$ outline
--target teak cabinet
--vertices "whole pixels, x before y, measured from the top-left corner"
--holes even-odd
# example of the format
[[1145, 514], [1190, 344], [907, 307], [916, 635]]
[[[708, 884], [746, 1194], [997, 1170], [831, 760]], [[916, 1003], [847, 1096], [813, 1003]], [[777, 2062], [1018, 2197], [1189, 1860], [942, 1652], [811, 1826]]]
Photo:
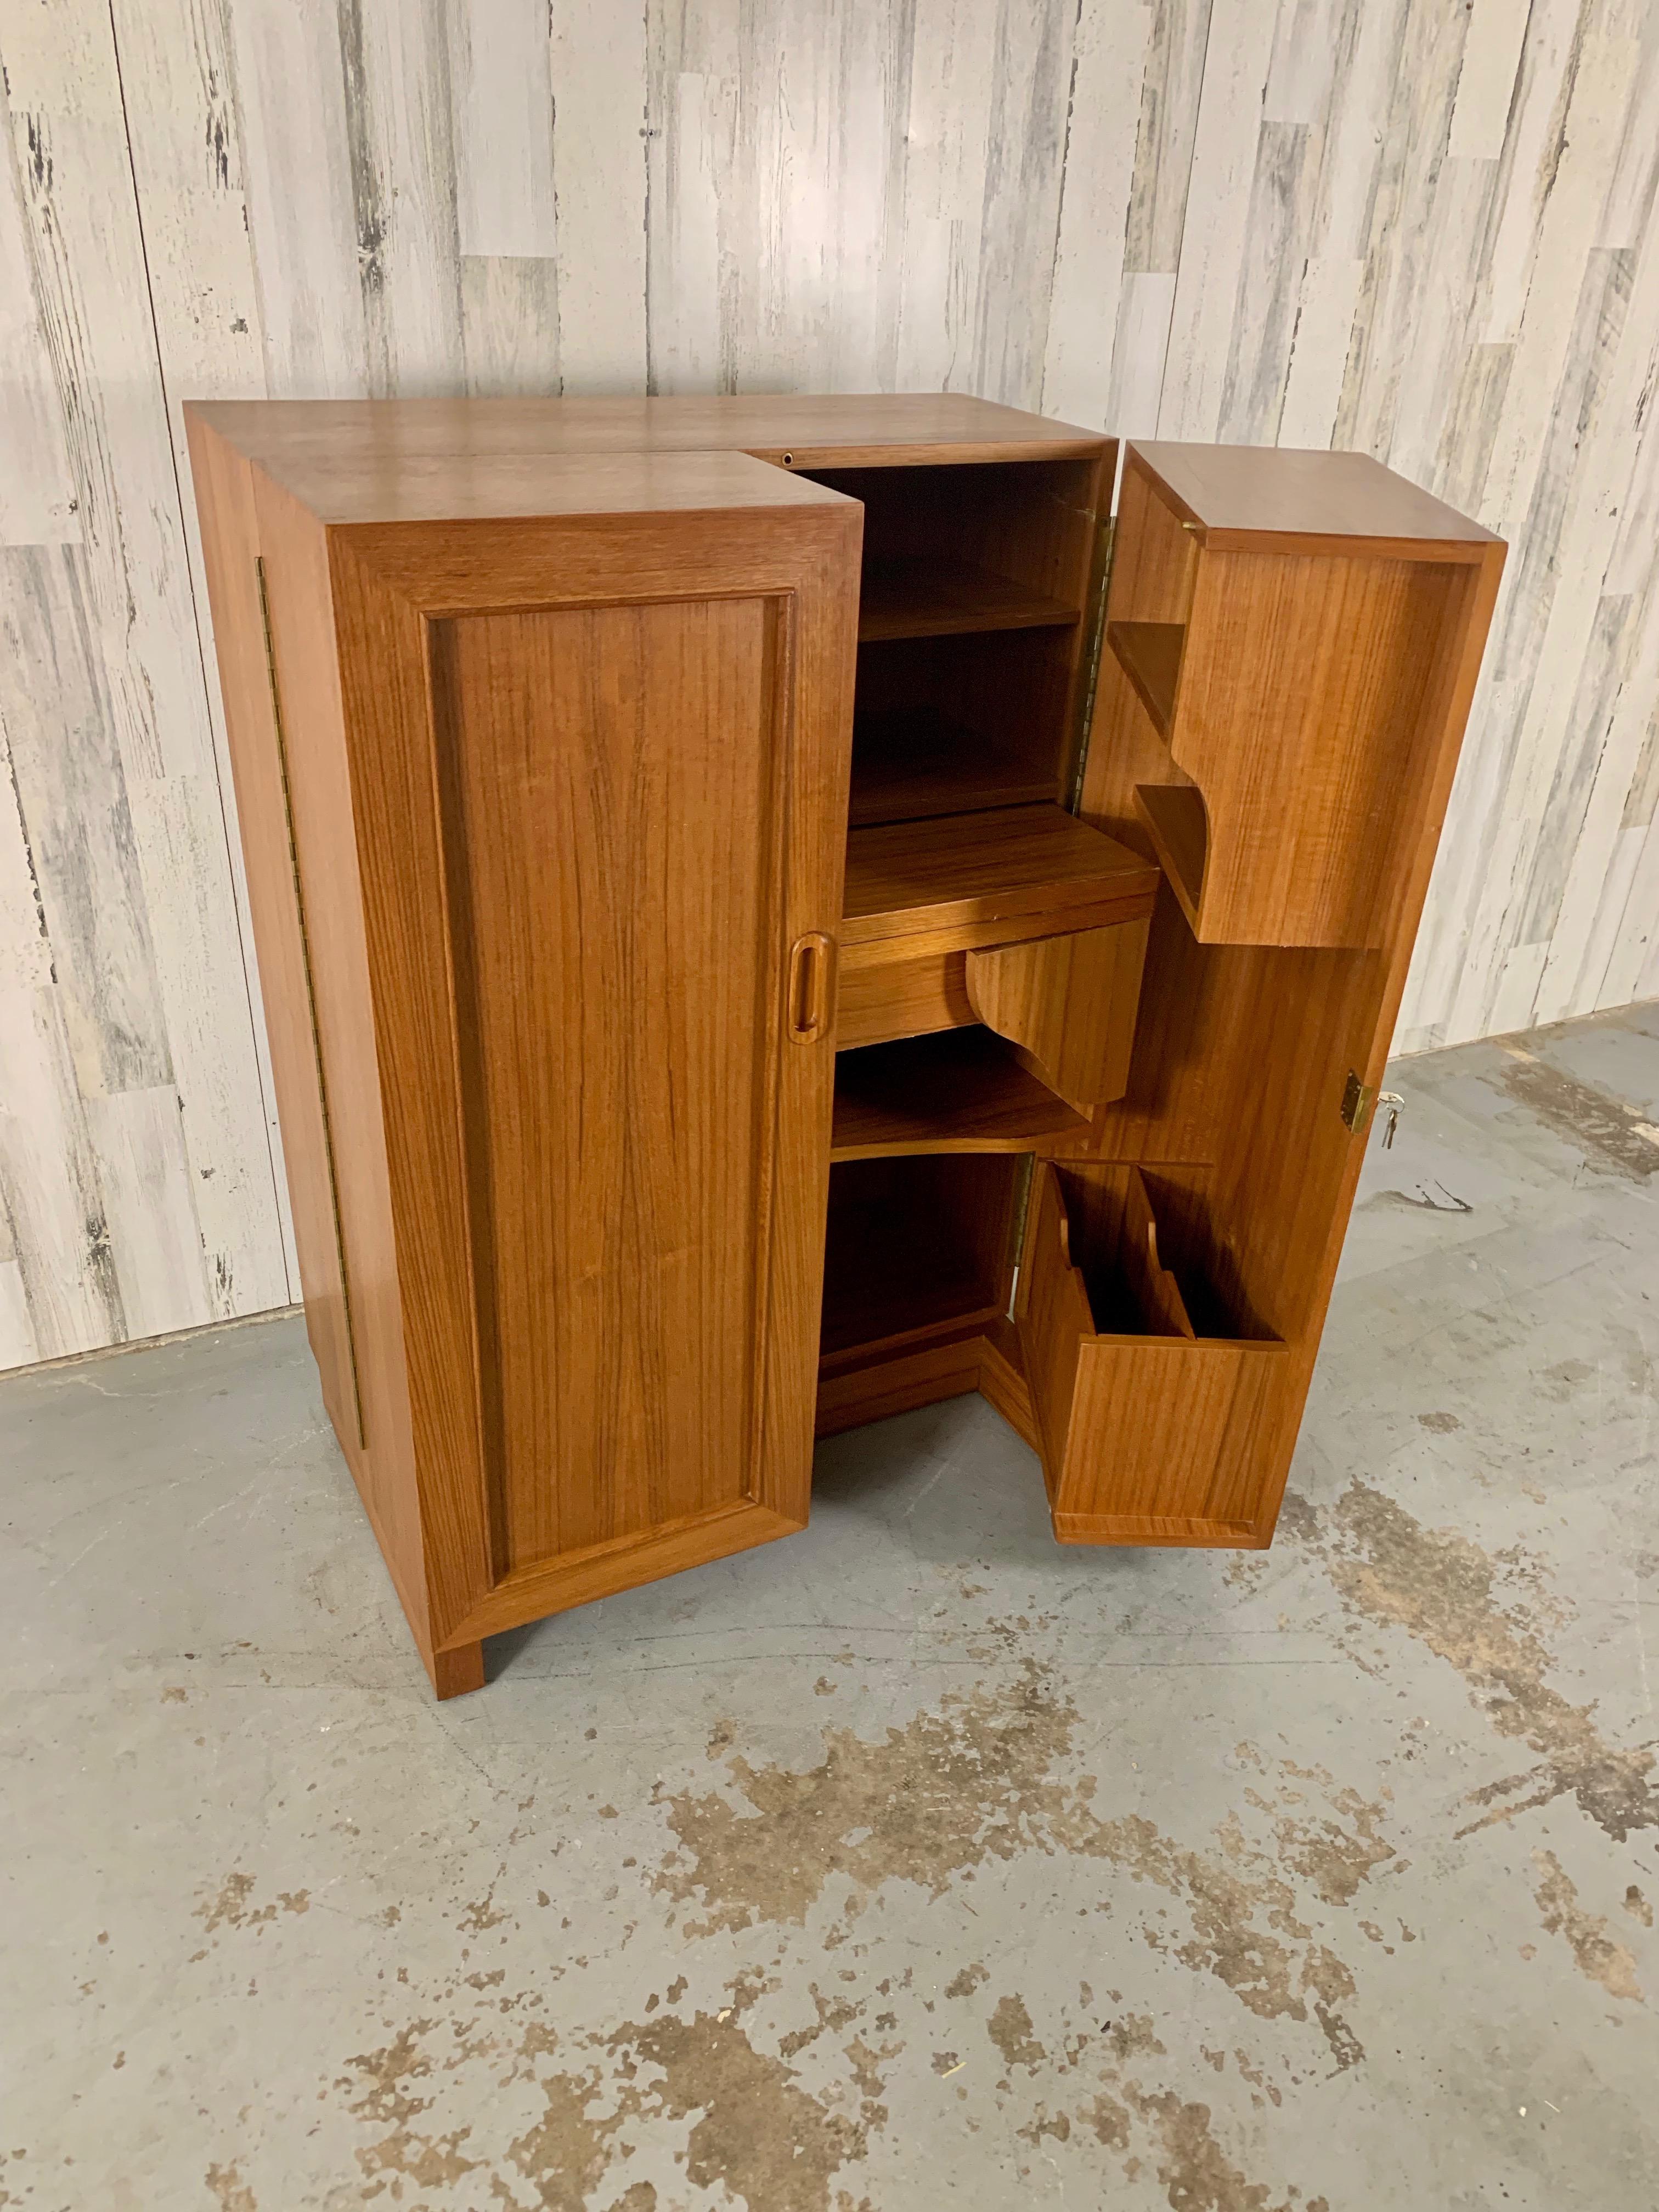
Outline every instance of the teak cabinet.
[[478, 1686], [486, 1635], [802, 1528], [817, 1434], [978, 1388], [1036, 1449], [1061, 1541], [1266, 1545], [1272, 1534], [1504, 556], [1501, 543], [1362, 456], [1159, 445], [1128, 447], [1106, 582], [1114, 440], [963, 398], [251, 403], [191, 407], [190, 441], [308, 1328], [328, 1409], [439, 1695]]

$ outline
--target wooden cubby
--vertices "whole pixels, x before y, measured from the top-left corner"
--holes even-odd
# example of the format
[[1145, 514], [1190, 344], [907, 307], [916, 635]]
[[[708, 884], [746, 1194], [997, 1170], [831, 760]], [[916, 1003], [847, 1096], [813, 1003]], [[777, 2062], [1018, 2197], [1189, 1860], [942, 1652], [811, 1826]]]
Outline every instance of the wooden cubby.
[[1011, 1238], [1020, 1179], [1017, 1158], [994, 1152], [925, 1152], [850, 1160], [831, 1167], [820, 1343], [826, 1358], [851, 1352], [886, 1354], [963, 1327], [993, 1321], [1006, 1310], [1012, 1273]]
[[478, 1687], [496, 1632], [796, 1531], [809, 1514], [812, 1437], [976, 1389], [1033, 1446], [1061, 1541], [1264, 1546], [1272, 1536], [1504, 557], [1499, 541], [1362, 456], [1151, 444], [1127, 448], [1107, 585], [1104, 520], [1119, 449], [1103, 434], [953, 396], [222, 404], [185, 410], [306, 1310], [324, 1399], [438, 1695]]
[[1056, 1533], [1061, 1540], [1161, 1543], [1248, 1543], [1255, 1528], [1259, 1497], [1258, 1451], [1288, 1369], [1285, 1345], [1258, 1321], [1211, 1212], [1207, 1170], [1143, 1171], [1134, 1164], [1058, 1166], [1042, 1162], [1032, 1188], [1019, 1283], [1018, 1321]]

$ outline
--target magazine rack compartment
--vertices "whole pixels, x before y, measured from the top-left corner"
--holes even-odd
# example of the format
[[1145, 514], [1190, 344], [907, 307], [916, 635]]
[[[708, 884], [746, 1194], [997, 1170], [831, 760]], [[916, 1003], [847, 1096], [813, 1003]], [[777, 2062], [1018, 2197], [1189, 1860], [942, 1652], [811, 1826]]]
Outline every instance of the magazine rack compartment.
[[1286, 1347], [1251, 1312], [1232, 1256], [1216, 1235], [1209, 1211], [1206, 1170], [1038, 1162], [1031, 1193], [1016, 1314], [1056, 1537], [1064, 1541], [1248, 1546], [1268, 1540], [1261, 1514], [1262, 1437], [1274, 1419], [1287, 1368]]

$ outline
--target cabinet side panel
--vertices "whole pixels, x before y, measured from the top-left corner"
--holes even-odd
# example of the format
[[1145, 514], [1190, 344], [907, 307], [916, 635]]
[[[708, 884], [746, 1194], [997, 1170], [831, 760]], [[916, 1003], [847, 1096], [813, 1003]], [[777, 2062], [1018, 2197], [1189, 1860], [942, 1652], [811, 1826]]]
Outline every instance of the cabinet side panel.
[[308, 1333], [329, 1417], [342, 1437], [356, 1438], [357, 1417], [327, 1169], [327, 1150], [307, 990], [304, 946], [289, 844], [259, 589], [258, 533], [250, 464], [198, 420], [189, 422], [189, 436], [216, 647], [226, 708], [228, 738]]
[[[315, 1009], [314, 1089], [319, 1074], [328, 1122], [308, 1170], [337, 1304], [342, 1264], [348, 1293], [341, 1358], [349, 1364], [345, 1419], [335, 1425], [418, 1642], [428, 1652], [428, 1596], [416, 1479], [383, 1121], [325, 530], [313, 518], [257, 470], [252, 479], [255, 518], [264, 572], [297, 874], [302, 897], [308, 968], [297, 980]], [[350, 1423], [349, 1390], [354, 1378], [362, 1413], [361, 1437]]]
[[779, 890], [788, 745], [779, 677], [782, 602], [760, 596], [465, 616], [431, 624], [434, 706], [451, 911], [489, 1488], [498, 1572], [509, 1572], [757, 1495], [762, 1322], [785, 940]]

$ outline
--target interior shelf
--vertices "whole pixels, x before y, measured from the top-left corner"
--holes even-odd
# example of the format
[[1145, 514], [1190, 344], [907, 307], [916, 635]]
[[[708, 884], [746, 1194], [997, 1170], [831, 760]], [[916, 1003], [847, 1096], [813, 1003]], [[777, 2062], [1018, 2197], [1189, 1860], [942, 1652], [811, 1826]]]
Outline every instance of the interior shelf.
[[844, 950], [892, 938], [965, 929], [988, 923], [1051, 922], [1055, 933], [1150, 915], [1158, 881], [1158, 869], [1137, 854], [1049, 803], [864, 827], [849, 834], [841, 941]]
[[1190, 927], [1197, 933], [1208, 838], [1207, 822], [1203, 799], [1195, 785], [1140, 784], [1135, 789], [1135, 800], [1152, 838], [1158, 860]]
[[1036, 760], [1009, 742], [986, 737], [933, 714], [919, 712], [863, 714], [854, 720], [849, 821], [853, 826], [902, 821], [1042, 801], [1054, 797], [1056, 775], [1053, 761]]
[[1184, 624], [1138, 621], [1110, 621], [1107, 626], [1107, 641], [1161, 734], [1167, 736], [1173, 714], [1177, 679], [1186, 635]]
[[916, 557], [867, 562], [862, 578], [858, 633], [860, 642], [996, 630], [1073, 626], [1081, 619], [1079, 610], [986, 569], [942, 558]]
[[1087, 1132], [1091, 1125], [1023, 1067], [1010, 1045], [982, 1028], [971, 1027], [843, 1052], [837, 1056], [831, 1150], [832, 1161], [929, 1152], [1030, 1151], [1037, 1138]]

